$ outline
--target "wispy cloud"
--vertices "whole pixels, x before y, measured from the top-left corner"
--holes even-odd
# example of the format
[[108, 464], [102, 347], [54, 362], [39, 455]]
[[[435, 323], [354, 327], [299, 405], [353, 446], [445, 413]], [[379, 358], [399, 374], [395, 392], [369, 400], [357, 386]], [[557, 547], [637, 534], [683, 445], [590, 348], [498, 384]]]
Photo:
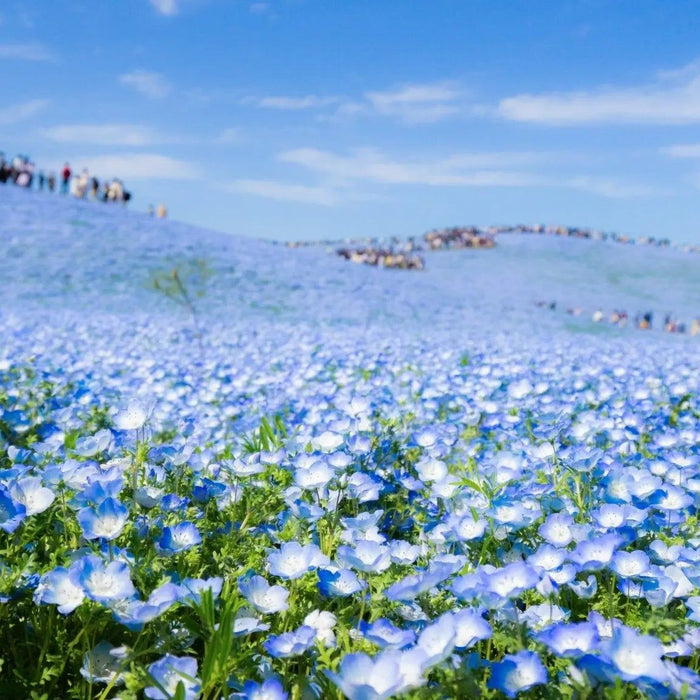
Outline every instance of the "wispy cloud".
[[331, 188], [323, 186], [310, 186], [270, 180], [246, 179], [240, 179], [227, 184], [225, 188], [238, 193], [253, 195], [279, 201], [331, 206], [338, 202], [337, 193]]
[[56, 60], [54, 53], [45, 45], [39, 42], [28, 42], [24, 43], [18, 43], [4, 44], [0, 45], [0, 59], [11, 59], [36, 62], [52, 62]]
[[315, 95], [305, 95], [303, 96], [269, 96], [260, 98], [250, 97], [244, 98], [240, 101], [244, 104], [251, 104], [263, 108], [294, 111], [316, 109], [338, 103], [340, 98], [331, 96], [327, 97], [323, 97]]
[[270, 8], [269, 3], [265, 2], [252, 2], [249, 7], [249, 11], [254, 14], [264, 14], [269, 12]]
[[621, 199], [654, 196], [662, 193], [657, 189], [646, 185], [624, 181], [617, 178], [598, 176], [591, 176], [585, 175], [561, 180], [560, 185], [571, 188], [581, 190], [613, 199]]
[[83, 124], [67, 124], [50, 127], [41, 130], [41, 135], [50, 140], [61, 143], [73, 143], [130, 146], [144, 146], [163, 141], [162, 137], [154, 130], [149, 127], [135, 124], [103, 124], [99, 125]]
[[175, 16], [178, 12], [178, 4], [177, 0], [149, 0], [154, 9], [161, 14], [167, 16]]
[[531, 174], [502, 170], [510, 167], [531, 163], [536, 158], [535, 154], [522, 152], [464, 153], [436, 159], [412, 160], [408, 161], [391, 159], [376, 149], [367, 148], [354, 150], [350, 155], [340, 155], [313, 148], [302, 148], [281, 152], [278, 156], [279, 161], [299, 165], [328, 177], [339, 183], [351, 180], [363, 180], [381, 184], [400, 185], [457, 186], [482, 185], [486, 186], [536, 184], [540, 177]]
[[86, 167], [91, 172], [103, 177], [119, 177], [125, 180], [136, 179], [193, 180], [199, 179], [203, 176], [200, 168], [193, 163], [163, 155], [151, 153], [128, 153], [126, 154], [114, 154], [95, 156], [77, 156], [70, 159], [78, 168]]
[[44, 110], [51, 102], [46, 99], [36, 99], [29, 101], [10, 105], [0, 108], [0, 125], [6, 126], [24, 121]]
[[219, 135], [214, 138], [214, 143], [219, 144], [229, 144], [240, 143], [242, 140], [242, 130], [236, 127], [230, 127], [221, 131]]
[[675, 158], [687, 158], [691, 159], [700, 158], [700, 143], [693, 143], [689, 144], [678, 144], [661, 149], [661, 152], [665, 155]]
[[156, 72], [138, 69], [119, 76], [119, 82], [134, 89], [138, 92], [152, 99], [165, 99], [170, 93], [172, 88], [163, 75]]
[[500, 100], [495, 112], [501, 117], [508, 120], [558, 126], [591, 124], [648, 124], [671, 125], [700, 123], [700, 60], [676, 70], [659, 73], [655, 80], [645, 85], [632, 87], [603, 87], [589, 91], [518, 95]]
[[455, 84], [446, 82], [423, 84], [410, 84], [386, 91], [373, 91], [365, 93], [365, 98], [369, 111], [382, 116], [393, 117], [408, 123], [430, 123], [440, 121], [461, 112], [459, 101], [462, 94]]

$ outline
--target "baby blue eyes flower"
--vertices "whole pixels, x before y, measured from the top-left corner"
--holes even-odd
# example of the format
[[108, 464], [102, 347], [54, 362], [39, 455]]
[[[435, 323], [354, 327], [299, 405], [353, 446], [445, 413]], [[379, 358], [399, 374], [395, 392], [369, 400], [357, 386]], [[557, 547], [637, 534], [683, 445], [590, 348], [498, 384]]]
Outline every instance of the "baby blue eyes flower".
[[363, 622], [360, 628], [363, 635], [366, 639], [383, 648], [392, 648], [401, 649], [409, 646], [415, 642], [416, 636], [412, 630], [404, 630], [394, 626], [390, 621], [384, 618], [381, 618], [370, 624]]
[[71, 580], [69, 569], [58, 567], [41, 577], [38, 585], [34, 592], [34, 603], [39, 604], [54, 604], [58, 606], [58, 611], [62, 614], [69, 614], [83, 602], [85, 595], [83, 588]]
[[283, 587], [278, 585], [272, 586], [262, 577], [249, 572], [246, 576], [239, 578], [239, 589], [250, 605], [251, 605], [259, 612], [266, 614], [281, 612], [288, 609], [287, 599], [289, 595], [289, 591]]
[[350, 700], [385, 700], [401, 690], [403, 682], [400, 666], [395, 659], [390, 656], [380, 655], [374, 659], [363, 653], [356, 653], [344, 655], [337, 672], [326, 671], [326, 675], [345, 695]]
[[367, 540], [360, 540], [352, 547], [344, 545], [338, 547], [336, 556], [339, 562], [344, 565], [366, 573], [378, 573], [387, 569], [391, 564], [391, 553], [389, 548], [376, 542]]
[[243, 696], [244, 700], [287, 700], [289, 696], [284, 690], [280, 681], [274, 678], [270, 678], [259, 684], [253, 681], [248, 681], [244, 684], [243, 691]]
[[295, 579], [299, 578], [309, 571], [319, 567], [328, 565], [330, 561], [315, 544], [301, 545], [294, 541], [284, 543], [279, 550], [273, 552], [268, 555], [269, 570], [271, 574], [287, 579]]
[[162, 555], [170, 556], [186, 550], [198, 545], [202, 542], [201, 536], [195, 525], [189, 522], [184, 522], [175, 525], [165, 527], [161, 536], [157, 543], [157, 549]]
[[296, 630], [275, 636], [271, 636], [263, 645], [267, 652], [272, 656], [276, 658], [287, 658], [300, 655], [309, 649], [313, 645], [317, 635], [317, 631], [312, 627], [307, 625], [303, 625]]
[[70, 567], [70, 579], [73, 584], [82, 588], [88, 598], [103, 603], [131, 597], [136, 593], [130, 577], [129, 567], [124, 561], [115, 560], [107, 564], [97, 556], [87, 555]]
[[27, 516], [31, 516], [43, 512], [49, 508], [55, 498], [55, 494], [49, 489], [43, 486], [40, 477], [27, 477], [20, 479], [11, 486], [10, 491], [17, 504], [23, 505]]
[[332, 569], [319, 569], [318, 574], [319, 581], [318, 586], [320, 593], [327, 597], [346, 597], [363, 590], [368, 584], [364, 581], [360, 580], [354, 572], [348, 569], [330, 570]]
[[149, 666], [148, 671], [156, 685], [147, 687], [144, 692], [146, 697], [156, 700], [170, 700], [176, 695], [179, 685], [182, 684], [185, 700], [194, 700], [199, 697], [201, 685], [197, 675], [198, 670], [196, 658], [188, 657], [179, 657], [167, 654], [162, 658]]
[[92, 683], [123, 685], [124, 681], [122, 673], [125, 666], [124, 658], [126, 650], [122, 647], [116, 648], [107, 641], [102, 641], [85, 654], [82, 668], [80, 670], [81, 675], [87, 680]]
[[519, 692], [527, 690], [537, 685], [541, 685], [547, 683], [547, 672], [539, 657], [536, 653], [528, 651], [521, 651], [513, 655], [506, 655], [501, 662], [493, 664], [491, 668], [491, 676], [488, 683], [488, 687], [504, 692], [510, 698], [514, 698]]
[[573, 539], [573, 532], [574, 520], [570, 515], [562, 513], [556, 513], [548, 516], [543, 524], [539, 528], [539, 534], [550, 544], [556, 547], [564, 547], [570, 543]]
[[618, 625], [613, 631], [612, 639], [604, 641], [600, 646], [601, 652], [610, 662], [623, 681], [634, 682], [644, 678], [662, 683], [669, 681], [669, 673], [661, 658], [665, 652], [661, 643], [657, 638], [641, 634], [634, 630], [623, 625]]
[[0, 486], [0, 528], [6, 532], [11, 533], [15, 531], [26, 517], [27, 513], [26, 509], [24, 505], [14, 500], [8, 490], [4, 486]]
[[113, 498], [105, 498], [96, 509], [84, 508], [79, 511], [77, 517], [83, 531], [83, 536], [88, 540], [100, 538], [107, 540], [113, 540], [121, 534], [129, 516], [129, 509], [118, 500]]
[[553, 653], [559, 656], [580, 656], [596, 648], [600, 639], [597, 627], [590, 622], [568, 624], [561, 623], [550, 626], [539, 634], [537, 639], [547, 645]]

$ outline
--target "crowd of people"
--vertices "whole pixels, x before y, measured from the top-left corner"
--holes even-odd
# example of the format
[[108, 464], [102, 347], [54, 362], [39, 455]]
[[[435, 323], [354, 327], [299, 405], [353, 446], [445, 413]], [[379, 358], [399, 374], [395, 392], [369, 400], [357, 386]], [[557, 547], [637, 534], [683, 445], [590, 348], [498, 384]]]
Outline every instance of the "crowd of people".
[[[86, 167], [78, 173], [73, 171], [69, 163], [65, 163], [58, 176], [52, 171], [47, 173], [37, 169], [33, 161], [27, 155], [18, 155], [9, 161], [5, 159], [5, 154], [0, 151], [0, 184], [10, 184], [29, 189], [36, 187], [37, 191], [59, 192], [64, 195], [71, 195], [77, 198], [126, 204], [132, 199], [132, 193], [126, 189], [122, 180], [116, 177], [100, 181], [96, 175], [90, 173]], [[168, 215], [165, 207], [161, 202], [156, 209], [150, 204], [147, 212], [152, 216], [156, 214], [160, 218], [164, 218]]]
[[[661, 328], [664, 332], [683, 334], [688, 333], [693, 336], [700, 335], [700, 317], [695, 318], [689, 323], [676, 319], [672, 313], [666, 313]], [[598, 308], [592, 312], [590, 319], [595, 323], [607, 323], [614, 326], [625, 327], [631, 322], [626, 310], [616, 309], [609, 313], [605, 313], [602, 309]], [[654, 326], [654, 313], [650, 311], [636, 313], [632, 321], [632, 327], [641, 330], [652, 330]], [[536, 306], [554, 311], [557, 309], [557, 302], [540, 300], [535, 302]], [[566, 313], [572, 316], [581, 316], [585, 313], [583, 307], [566, 307]]]
[[454, 226], [446, 228], [433, 230], [428, 232], [424, 235], [424, 239], [431, 250], [448, 249], [481, 248], [491, 248], [495, 246], [494, 236], [475, 227]]
[[425, 264], [422, 257], [409, 251], [397, 250], [393, 248], [375, 247], [360, 247], [355, 249], [347, 248], [341, 248], [336, 251], [338, 255], [352, 262], [376, 266], [382, 266], [386, 268], [418, 270], [422, 270]]

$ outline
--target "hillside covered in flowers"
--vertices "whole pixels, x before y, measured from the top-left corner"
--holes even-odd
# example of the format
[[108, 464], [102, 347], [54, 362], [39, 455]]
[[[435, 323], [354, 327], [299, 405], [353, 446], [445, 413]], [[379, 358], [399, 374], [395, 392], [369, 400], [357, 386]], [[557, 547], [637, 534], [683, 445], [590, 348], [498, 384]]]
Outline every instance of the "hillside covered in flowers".
[[[350, 264], [318, 247], [294, 248], [219, 234], [102, 206], [7, 188], [0, 192], [0, 493], [0, 697], [35, 698], [428, 698], [700, 698], [700, 400], [700, 337], [606, 325], [560, 311], [569, 306], [698, 317], [700, 292], [697, 257], [678, 250], [620, 246], [600, 241], [513, 236], [489, 251], [430, 252], [425, 270], [410, 273]], [[542, 299], [557, 303], [551, 313], [535, 306]]]

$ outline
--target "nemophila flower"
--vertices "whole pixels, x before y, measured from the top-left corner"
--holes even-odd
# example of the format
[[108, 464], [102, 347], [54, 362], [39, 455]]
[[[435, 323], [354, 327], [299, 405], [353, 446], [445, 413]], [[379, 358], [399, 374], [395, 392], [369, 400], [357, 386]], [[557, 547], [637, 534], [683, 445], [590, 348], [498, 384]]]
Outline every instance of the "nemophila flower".
[[150, 410], [143, 402], [136, 400], [132, 400], [125, 406], [118, 411], [113, 417], [113, 423], [115, 428], [122, 431], [131, 430], [137, 430], [143, 427], [146, 423], [149, 417]]
[[547, 672], [539, 657], [535, 652], [527, 651], [521, 651], [516, 654], [504, 656], [502, 661], [491, 666], [491, 676], [488, 683], [488, 687], [504, 692], [510, 698], [514, 698], [519, 692], [527, 690], [537, 685], [541, 685], [547, 683]]
[[54, 604], [58, 606], [58, 611], [65, 615], [70, 613], [82, 603], [85, 598], [85, 594], [82, 586], [75, 583], [71, 580], [69, 569], [62, 567], [57, 567], [41, 577], [33, 595], [34, 604]]
[[529, 588], [533, 588], [539, 582], [540, 578], [535, 569], [524, 562], [514, 562], [489, 574], [486, 580], [487, 590], [501, 597], [510, 597], [518, 595]]
[[402, 649], [409, 646], [415, 642], [416, 636], [412, 629], [405, 630], [395, 626], [391, 622], [385, 618], [381, 618], [371, 623], [361, 622], [360, 631], [367, 640], [383, 648], [389, 648]]
[[130, 577], [129, 567], [125, 562], [116, 560], [106, 564], [101, 558], [91, 555], [83, 557], [72, 565], [69, 570], [70, 581], [76, 586], [81, 587], [87, 597], [98, 602], [105, 603], [115, 600], [131, 597], [136, 592]]
[[324, 671], [330, 680], [342, 691], [349, 700], [385, 700], [401, 690], [403, 682], [399, 665], [395, 658], [381, 654], [373, 659], [364, 653], [346, 654], [341, 661], [337, 672]]
[[28, 514], [24, 505], [14, 500], [9, 491], [4, 486], [0, 485], [0, 528], [8, 533], [14, 532]]
[[383, 483], [379, 477], [361, 472], [355, 472], [348, 477], [347, 482], [349, 493], [361, 503], [365, 503], [378, 500], [383, 487]]
[[344, 440], [343, 436], [335, 432], [327, 430], [312, 439], [312, 444], [315, 449], [325, 452], [331, 452], [338, 449], [342, 445]]
[[580, 656], [596, 648], [599, 642], [599, 634], [596, 626], [592, 622], [570, 623], [562, 622], [549, 626], [537, 635], [537, 639], [546, 645], [556, 656]]
[[103, 501], [108, 498], [118, 499], [120, 493], [124, 485], [124, 478], [120, 475], [111, 478], [107, 478], [102, 474], [96, 474], [88, 477], [86, 486], [78, 493], [74, 496], [73, 501], [77, 504], [82, 505], [99, 504]]
[[410, 565], [422, 554], [422, 548], [417, 545], [412, 545], [408, 542], [404, 540], [392, 540], [389, 544], [391, 561], [401, 565]]
[[10, 488], [10, 493], [15, 502], [24, 506], [27, 516], [31, 516], [43, 512], [49, 508], [55, 498], [55, 494], [49, 489], [43, 486], [41, 478], [37, 477], [24, 477], [16, 481]]
[[601, 642], [599, 647], [602, 654], [609, 660], [622, 680], [632, 682], [643, 680], [650, 680], [662, 683], [667, 682], [669, 678], [668, 670], [663, 663], [662, 658], [664, 651], [662, 644], [657, 638], [647, 635], [639, 634], [637, 631], [623, 625], [614, 628], [612, 639]]
[[584, 570], [595, 570], [604, 568], [610, 563], [617, 548], [623, 543], [623, 539], [620, 535], [613, 533], [597, 536], [579, 543], [576, 548], [569, 556], [570, 560], [577, 564]]
[[363, 590], [367, 587], [367, 583], [359, 579], [355, 573], [349, 569], [319, 569], [318, 574], [318, 587], [321, 594], [327, 597], [346, 597]]
[[328, 484], [335, 476], [335, 472], [325, 462], [318, 460], [313, 463], [309, 466], [304, 468], [297, 468], [294, 473], [294, 481], [301, 489], [314, 491], [320, 489], [325, 488]]
[[166, 556], [170, 556], [186, 550], [198, 545], [202, 542], [201, 535], [194, 524], [189, 522], [183, 522], [175, 525], [165, 527], [160, 538], [156, 544], [157, 549], [159, 553]]
[[119, 501], [113, 498], [107, 498], [99, 504], [96, 509], [84, 508], [78, 512], [77, 517], [82, 529], [84, 538], [89, 540], [100, 538], [107, 540], [113, 540], [121, 534], [129, 516], [129, 509]]
[[421, 594], [430, 590], [449, 577], [452, 573], [448, 570], [442, 569], [438, 569], [431, 571], [425, 571], [409, 575], [391, 585], [384, 593], [385, 597], [389, 600], [394, 601], [407, 601], [412, 600]]
[[148, 672], [156, 685], [146, 687], [144, 692], [145, 696], [154, 700], [171, 700], [176, 694], [181, 683], [184, 691], [184, 700], [194, 700], [199, 696], [201, 687], [200, 681], [197, 677], [198, 668], [196, 659], [191, 657], [181, 657], [168, 654], [148, 667]]
[[613, 556], [610, 566], [611, 569], [620, 576], [627, 578], [642, 575], [648, 571], [650, 567], [650, 563], [649, 556], [641, 550], [637, 550], [632, 552], [618, 551]]
[[300, 655], [309, 649], [313, 645], [317, 635], [316, 629], [307, 625], [303, 625], [297, 629], [289, 632], [274, 636], [270, 636], [263, 644], [266, 651], [272, 656], [276, 658], [287, 658]]
[[81, 675], [90, 683], [111, 684], [118, 686], [124, 684], [124, 679], [122, 673], [125, 667], [125, 647], [115, 647], [107, 641], [102, 641], [84, 655], [83, 665], [80, 670]]
[[330, 561], [328, 557], [322, 553], [318, 546], [313, 544], [301, 545], [297, 542], [293, 541], [283, 543], [280, 549], [270, 553], [267, 558], [270, 574], [287, 579], [296, 579], [316, 568], [328, 565]]
[[360, 540], [355, 543], [354, 547], [342, 545], [337, 548], [336, 556], [339, 562], [345, 566], [367, 573], [378, 573], [387, 569], [391, 564], [391, 556], [390, 549], [386, 546], [373, 541], [364, 540]]
[[157, 506], [160, 502], [163, 495], [163, 490], [154, 486], [142, 486], [134, 489], [134, 499], [137, 504], [144, 508], [151, 509]]
[[73, 451], [77, 454], [83, 457], [91, 457], [100, 454], [109, 448], [112, 438], [111, 433], [107, 430], [102, 429], [95, 434], [78, 439]]
[[482, 537], [485, 531], [487, 524], [486, 519], [476, 519], [470, 514], [456, 520], [450, 520], [450, 531], [454, 539], [463, 542], [470, 541]]
[[492, 629], [490, 625], [477, 610], [466, 608], [452, 614], [452, 619], [455, 631], [455, 637], [454, 642], [455, 648], [462, 650], [467, 649], [478, 641], [492, 637]]
[[456, 630], [453, 617], [449, 614], [445, 614], [436, 621], [424, 628], [419, 635], [417, 645], [425, 654], [425, 659], [423, 665], [423, 669], [434, 665], [448, 658], [455, 646]]
[[597, 580], [594, 575], [590, 575], [584, 580], [574, 580], [573, 576], [565, 583], [580, 599], [589, 599], [597, 592], [598, 586]]
[[557, 547], [564, 547], [570, 543], [573, 539], [574, 535], [573, 529], [574, 521], [572, 517], [565, 513], [556, 513], [548, 516], [543, 524], [539, 527], [538, 532], [548, 543]]
[[281, 682], [275, 678], [268, 678], [259, 684], [253, 681], [246, 681], [243, 688], [243, 698], [246, 700], [287, 700], [289, 696], [284, 690]]
[[239, 589], [241, 593], [252, 606], [259, 612], [266, 614], [270, 614], [283, 611], [288, 609], [287, 599], [289, 595], [289, 591], [283, 587], [278, 585], [271, 586], [263, 577], [256, 575], [252, 571], [243, 576], [238, 579]]
[[200, 604], [203, 591], [210, 591], [213, 598], [216, 599], [220, 596], [223, 585], [223, 578], [219, 577], [211, 577], [206, 579], [196, 578], [185, 578], [180, 582], [179, 587], [182, 593], [183, 601], [196, 604]]
[[520, 620], [526, 624], [531, 629], [541, 629], [548, 626], [568, 619], [569, 613], [560, 607], [550, 603], [541, 604], [529, 606], [520, 616]]
[[316, 639], [326, 646], [335, 646], [336, 641], [333, 629], [337, 623], [336, 616], [327, 611], [315, 610], [304, 617], [303, 624], [316, 630]]
[[544, 544], [535, 552], [527, 558], [527, 562], [534, 567], [543, 571], [551, 571], [557, 569], [562, 566], [567, 557], [568, 553], [566, 549], [555, 547], [548, 544]]
[[270, 630], [270, 625], [262, 622], [261, 619], [257, 618], [254, 611], [246, 608], [242, 608], [237, 611], [234, 623], [233, 630], [234, 636], [246, 636], [258, 632]]
[[420, 479], [425, 482], [435, 481], [439, 481], [446, 477], [448, 473], [447, 465], [442, 461], [435, 458], [425, 457], [415, 463], [415, 468], [418, 473]]

